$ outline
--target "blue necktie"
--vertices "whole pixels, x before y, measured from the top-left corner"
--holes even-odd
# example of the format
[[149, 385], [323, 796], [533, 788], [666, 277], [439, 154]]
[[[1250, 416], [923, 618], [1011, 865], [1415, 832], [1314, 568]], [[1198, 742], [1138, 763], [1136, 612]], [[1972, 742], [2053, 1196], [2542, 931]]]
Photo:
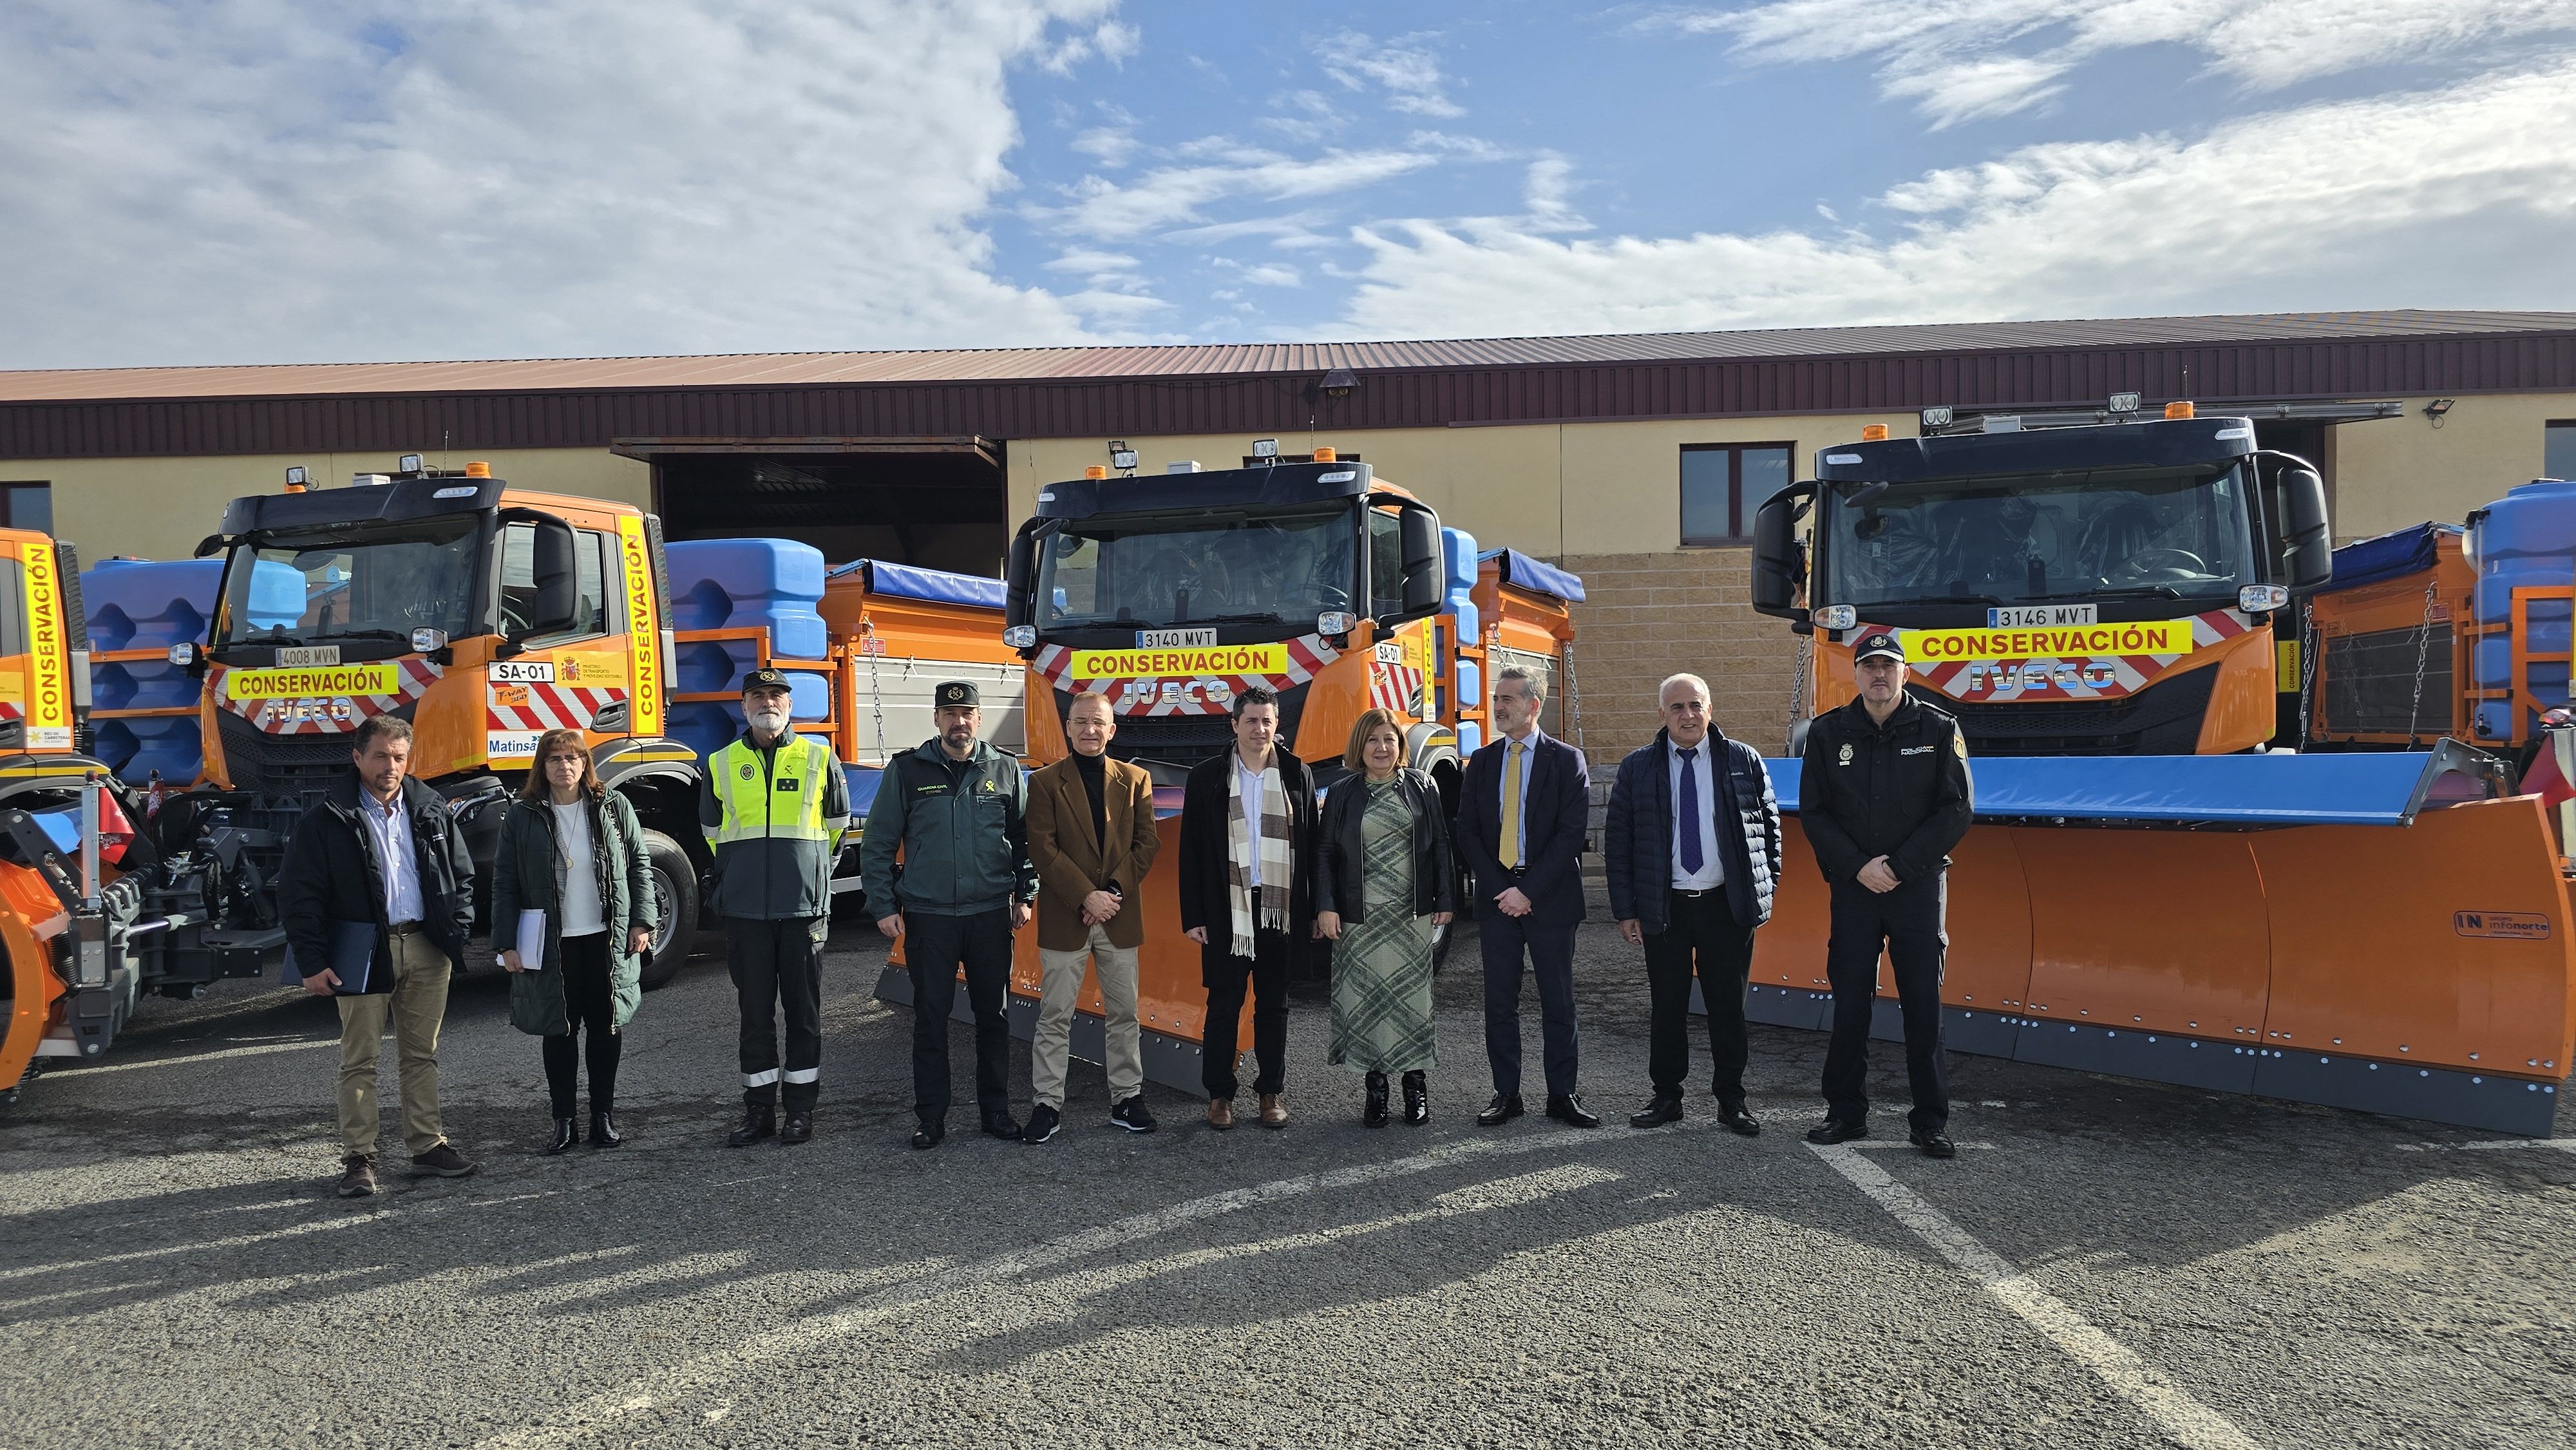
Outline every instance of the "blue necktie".
[[1698, 823], [1701, 814], [1694, 764], [1696, 748], [1682, 750], [1676, 825], [1679, 859], [1684, 875], [1697, 875], [1705, 862]]

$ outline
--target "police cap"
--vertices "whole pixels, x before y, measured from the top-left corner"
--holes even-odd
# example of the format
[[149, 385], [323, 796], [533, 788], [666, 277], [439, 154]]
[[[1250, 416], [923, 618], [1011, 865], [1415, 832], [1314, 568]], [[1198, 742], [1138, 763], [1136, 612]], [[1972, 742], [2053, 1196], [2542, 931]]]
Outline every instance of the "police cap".
[[756, 690], [770, 690], [792, 691], [791, 682], [785, 673], [774, 668], [764, 667], [748, 671], [741, 682], [741, 693], [748, 694]]
[[1874, 658], [1888, 658], [1902, 664], [1906, 658], [1901, 642], [1893, 631], [1875, 630], [1859, 638], [1854, 648], [1854, 662], [1865, 661]]
[[947, 681], [937, 684], [934, 697], [936, 707], [980, 707], [979, 687], [971, 681]]

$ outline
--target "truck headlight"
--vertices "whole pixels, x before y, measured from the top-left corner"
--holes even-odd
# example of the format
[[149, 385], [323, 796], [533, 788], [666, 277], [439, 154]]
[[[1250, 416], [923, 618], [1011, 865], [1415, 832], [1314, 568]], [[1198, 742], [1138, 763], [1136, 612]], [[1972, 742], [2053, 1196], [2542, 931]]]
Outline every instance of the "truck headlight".
[[1857, 619], [1856, 607], [1848, 604], [1822, 606], [1813, 611], [1811, 618], [1813, 623], [1820, 628], [1837, 631], [1846, 630], [1856, 627]]
[[433, 627], [421, 627], [412, 631], [410, 637], [411, 648], [416, 652], [427, 653], [444, 648], [449, 641], [446, 631]]
[[1037, 643], [1037, 631], [1031, 625], [1013, 625], [1002, 631], [1002, 642], [1009, 648], [1021, 650], [1034, 648]]
[[2244, 586], [2239, 590], [2238, 603], [2240, 609], [2249, 613], [2266, 613], [2285, 608], [2289, 602], [2290, 592], [2285, 586], [2265, 584]]
[[1329, 637], [1351, 633], [1356, 627], [1356, 620], [1353, 614], [1345, 611], [1323, 611], [1317, 616], [1317, 633]]

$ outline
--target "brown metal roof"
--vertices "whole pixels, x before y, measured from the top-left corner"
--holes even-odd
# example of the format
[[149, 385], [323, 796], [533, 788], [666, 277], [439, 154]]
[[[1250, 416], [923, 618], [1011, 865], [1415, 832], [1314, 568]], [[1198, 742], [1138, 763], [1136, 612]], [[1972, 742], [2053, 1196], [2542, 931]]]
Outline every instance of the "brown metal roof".
[[1747, 359], [1826, 358], [2076, 347], [2125, 347], [2576, 332], [2576, 312], [2398, 310], [1411, 341], [751, 354], [702, 356], [0, 371], [0, 402], [289, 397], [974, 382], [1311, 374], [1339, 367], [1368, 371]]

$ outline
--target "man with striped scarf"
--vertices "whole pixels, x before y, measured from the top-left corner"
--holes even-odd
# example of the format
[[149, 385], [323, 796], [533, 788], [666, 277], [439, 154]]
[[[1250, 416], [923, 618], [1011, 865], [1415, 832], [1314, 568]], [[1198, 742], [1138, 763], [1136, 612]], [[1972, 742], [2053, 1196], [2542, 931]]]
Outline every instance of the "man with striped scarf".
[[1179, 912], [1186, 936], [1200, 944], [1208, 1005], [1204, 1034], [1204, 1082], [1209, 1095], [1208, 1125], [1222, 1131], [1235, 1125], [1239, 1024], [1248, 983], [1251, 989], [1260, 1122], [1281, 1129], [1290, 1121], [1283, 1094], [1287, 988], [1313, 930], [1312, 853], [1317, 807], [1311, 775], [1302, 759], [1280, 745], [1278, 697], [1266, 687], [1237, 690], [1230, 705], [1235, 748], [1192, 769], [1185, 785], [1179, 855]]

